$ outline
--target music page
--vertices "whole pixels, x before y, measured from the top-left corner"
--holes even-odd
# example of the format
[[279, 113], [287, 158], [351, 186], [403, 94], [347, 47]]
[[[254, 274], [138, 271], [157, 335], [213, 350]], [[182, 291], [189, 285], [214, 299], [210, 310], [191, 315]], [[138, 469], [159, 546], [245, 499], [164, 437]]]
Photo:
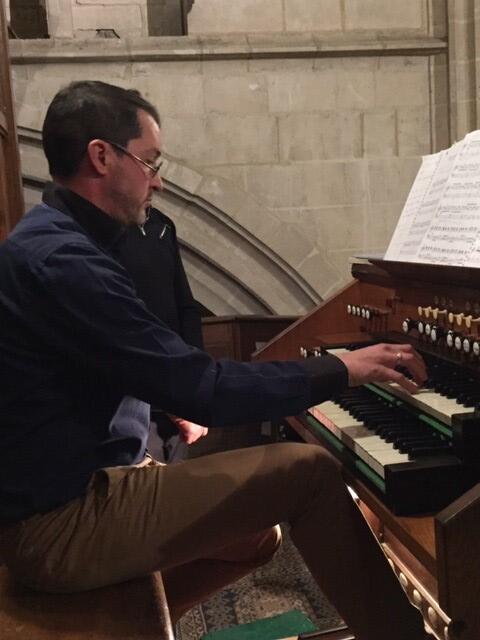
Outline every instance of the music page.
[[[442, 159], [447, 157], [447, 151], [442, 151], [436, 154], [424, 156], [415, 180], [408, 196], [395, 230], [384, 257], [385, 260], [402, 261], [410, 261], [414, 259], [431, 220], [431, 210], [429, 192]], [[425, 208], [422, 207], [425, 201]]]
[[465, 266], [480, 266], [480, 131], [474, 131], [466, 136], [462, 142], [455, 145], [449, 151], [454, 150], [454, 160], [449, 169], [448, 179], [440, 186], [441, 194], [435, 206], [428, 228], [425, 233], [414, 260], [420, 262]]

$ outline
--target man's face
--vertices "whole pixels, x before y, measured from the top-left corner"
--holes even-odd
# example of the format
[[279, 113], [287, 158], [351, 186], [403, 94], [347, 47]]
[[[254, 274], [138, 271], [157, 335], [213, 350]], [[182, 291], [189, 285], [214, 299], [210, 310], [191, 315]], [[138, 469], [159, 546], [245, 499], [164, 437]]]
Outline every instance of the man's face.
[[152, 171], [143, 162], [154, 167], [159, 165], [161, 150], [161, 143], [160, 128], [153, 118], [145, 111], [138, 110], [138, 119], [141, 129], [141, 137], [130, 140], [125, 148], [126, 152], [120, 152], [116, 159], [110, 175], [109, 188], [113, 206], [112, 215], [125, 224], [144, 224], [154, 191], [163, 189], [161, 178], [157, 173], [154, 177]]

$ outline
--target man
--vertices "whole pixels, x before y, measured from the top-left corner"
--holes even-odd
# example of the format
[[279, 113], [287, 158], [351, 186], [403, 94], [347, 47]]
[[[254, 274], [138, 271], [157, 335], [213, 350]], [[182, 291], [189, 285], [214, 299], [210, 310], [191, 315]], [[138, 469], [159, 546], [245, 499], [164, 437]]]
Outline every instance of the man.
[[[132, 278], [138, 297], [145, 302], [147, 308], [176, 333], [189, 345], [203, 349], [203, 342], [199, 307], [193, 297], [185, 272], [180, 255], [174, 222], [152, 206], [143, 225], [128, 225], [116, 244], [113, 253]], [[209, 433], [207, 428], [188, 421], [168, 416], [165, 412], [153, 410], [151, 415], [152, 421], [147, 446], [149, 452], [157, 461], [172, 463], [185, 459], [187, 455], [187, 446]]]
[[[144, 224], [154, 190], [163, 187], [158, 173], [161, 144], [158, 113], [139, 93], [98, 82], [78, 82], [57, 93], [48, 109], [43, 130], [44, 148], [56, 186], [43, 203], [27, 213], [0, 249], [0, 417], [0, 494], [1, 540], [7, 565], [17, 579], [36, 589], [53, 592], [70, 592], [118, 582], [161, 568], [174, 621], [195, 603], [271, 558], [279, 543], [277, 522], [289, 521], [292, 538], [316, 580], [360, 640], [421, 640], [424, 628], [418, 612], [410, 606], [371, 533], [344, 486], [337, 464], [318, 446], [291, 443], [269, 445], [193, 459], [178, 465], [157, 465], [145, 456], [150, 402], [171, 414], [209, 427], [249, 422], [295, 414], [348, 386], [391, 379], [412, 391], [427, 378], [424, 363], [409, 345], [378, 345], [337, 357], [330, 356], [304, 361], [259, 363], [215, 362], [207, 354], [187, 345], [156, 318], [137, 297], [128, 274], [109, 254], [124, 224]], [[413, 383], [394, 369], [400, 361], [413, 374]]]

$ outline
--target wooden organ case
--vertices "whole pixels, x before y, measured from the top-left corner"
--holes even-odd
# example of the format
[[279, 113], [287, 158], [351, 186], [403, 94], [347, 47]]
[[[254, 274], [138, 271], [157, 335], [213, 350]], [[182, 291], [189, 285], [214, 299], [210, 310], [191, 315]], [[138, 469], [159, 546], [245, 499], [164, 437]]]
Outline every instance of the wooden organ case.
[[[324, 403], [302, 415], [287, 418], [286, 422], [307, 442], [322, 444], [341, 461], [346, 481], [359, 498], [359, 505], [383, 547], [389, 561], [413, 604], [422, 611], [426, 623], [440, 640], [478, 640], [480, 636], [480, 482], [480, 386], [480, 269], [371, 260], [352, 265], [354, 281], [280, 334], [255, 355], [255, 360], [296, 359], [301, 355], [321, 356], [326, 350], [361, 346], [373, 342], [410, 342], [425, 356], [429, 370], [435, 373], [434, 387], [411, 397], [392, 386], [369, 385], [364, 393], [372, 395], [375, 406], [420, 425], [423, 434], [430, 429], [439, 451], [424, 446], [424, 434], [418, 437], [420, 455], [401, 454], [407, 463], [393, 462], [380, 468], [375, 458], [370, 466], [366, 464], [375, 453], [356, 448], [360, 441], [352, 436], [363, 418], [355, 412], [354, 427], [343, 428], [351, 418], [348, 409], [335, 406], [329, 416], [333, 403]], [[377, 409], [368, 409], [364, 423], [375, 428], [381, 423]], [[371, 440], [379, 440], [374, 430]]]
[[3, 0], [0, 0], [0, 241], [3, 240], [23, 214], [23, 198], [20, 174], [19, 154], [16, 133], [12, 94], [10, 67], [9, 68], [7, 25]]

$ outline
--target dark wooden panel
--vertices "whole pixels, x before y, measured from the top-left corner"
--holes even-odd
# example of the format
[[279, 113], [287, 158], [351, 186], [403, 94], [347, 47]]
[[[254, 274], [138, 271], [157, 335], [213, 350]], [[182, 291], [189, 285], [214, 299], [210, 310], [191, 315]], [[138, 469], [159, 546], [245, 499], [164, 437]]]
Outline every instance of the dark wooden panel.
[[10, 231], [23, 214], [23, 199], [20, 176], [20, 165], [13, 106], [11, 82], [8, 53], [7, 27], [3, 0], [0, 0], [0, 217], [0, 241]]
[[228, 358], [245, 361], [250, 360], [253, 353], [296, 320], [296, 316], [263, 316], [251, 315], [249, 316], [216, 316], [203, 318], [202, 323], [205, 350], [216, 358]]

